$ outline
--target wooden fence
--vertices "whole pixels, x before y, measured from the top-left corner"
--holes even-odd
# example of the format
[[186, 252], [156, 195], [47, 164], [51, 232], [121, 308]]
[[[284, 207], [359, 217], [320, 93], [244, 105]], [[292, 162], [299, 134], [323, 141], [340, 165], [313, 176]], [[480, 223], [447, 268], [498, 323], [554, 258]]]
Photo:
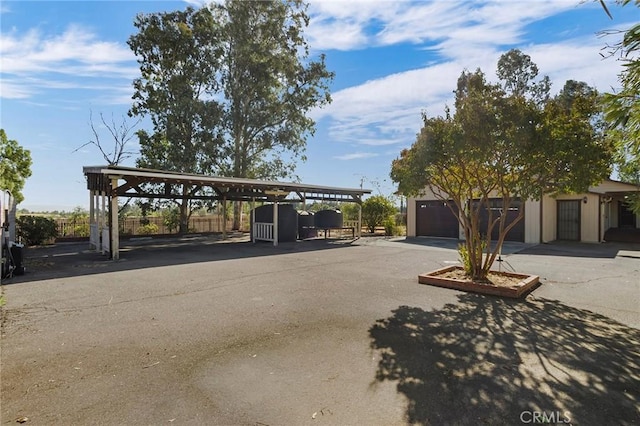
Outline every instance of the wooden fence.
[[[164, 222], [164, 218], [160, 217], [148, 217], [146, 225], [141, 217], [127, 217], [119, 220], [120, 235], [125, 237], [130, 236], [155, 235], [164, 234], [178, 234], [178, 228], [170, 229]], [[89, 236], [89, 218], [76, 219], [66, 218], [55, 219], [58, 231], [58, 239], [71, 238], [84, 238]], [[194, 216], [189, 219], [189, 233], [213, 233], [222, 232], [222, 218], [217, 215], [211, 215], [207, 216]], [[248, 218], [244, 218], [242, 229], [248, 232], [249, 227]], [[232, 219], [227, 219], [227, 231], [231, 230], [233, 223]]]

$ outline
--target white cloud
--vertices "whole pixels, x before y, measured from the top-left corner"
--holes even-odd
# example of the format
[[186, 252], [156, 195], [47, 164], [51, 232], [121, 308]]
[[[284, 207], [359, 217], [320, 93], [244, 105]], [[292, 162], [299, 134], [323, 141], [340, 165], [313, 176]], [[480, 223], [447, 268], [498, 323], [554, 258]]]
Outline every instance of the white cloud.
[[[428, 2], [355, 2], [321, 1], [312, 3], [311, 11], [314, 42], [325, 48], [356, 49], [367, 43], [369, 47], [405, 43], [410, 43], [425, 52], [425, 58], [439, 57], [439, 63], [371, 80], [333, 93], [333, 103], [324, 109], [314, 111], [314, 119], [328, 121], [329, 134], [334, 141], [356, 145], [375, 147], [390, 145], [410, 145], [421, 125], [421, 112], [426, 111], [431, 116], [443, 114], [446, 103], [451, 104], [457, 78], [463, 70], [481, 68], [490, 80], [496, 81], [495, 68], [500, 55], [511, 47], [518, 47], [538, 65], [541, 75], [549, 75], [554, 85], [551, 89], [554, 93], [561, 89], [567, 79], [582, 80], [604, 92], [615, 86], [620, 66], [614, 59], [602, 60], [599, 54], [604, 42], [594, 34], [552, 43], [534, 44], [535, 35], [527, 33], [529, 24], [571, 10], [599, 5], [583, 5], [573, 0], [541, 0], [533, 1], [503, 2], [499, 1], [455, 2], [436, 1]], [[349, 27], [347, 36], [335, 43], [337, 27], [342, 23]]]
[[1, 98], [25, 99], [49, 89], [79, 89], [105, 91], [112, 91], [114, 86], [119, 85], [114, 80], [126, 80], [128, 85], [137, 74], [134, 55], [125, 44], [100, 40], [90, 31], [76, 25], [71, 25], [61, 34], [45, 34], [33, 29], [25, 33], [19, 33], [14, 30], [0, 34], [0, 54], [2, 58], [0, 69], [2, 83], [0, 94]]
[[[310, 3], [310, 26], [306, 33], [313, 48], [318, 50], [331, 49], [343, 50], [358, 49], [364, 46], [382, 46], [404, 43], [418, 44], [428, 42], [434, 43], [449, 40], [467, 41], [475, 44], [494, 45], [521, 42], [522, 30], [528, 23], [575, 8], [580, 4], [577, 0], [493, 1], [355, 1], [315, 0]], [[448, 44], [443, 44], [442, 55], [455, 52], [444, 48]]]
[[346, 161], [351, 160], [363, 159], [370, 158], [378, 156], [378, 154], [369, 152], [355, 152], [357, 153], [346, 154], [332, 157], [335, 159]]
[[0, 99], [27, 99], [34, 95], [37, 92], [31, 87], [26, 86], [20, 82], [3, 78], [0, 78]]
[[0, 35], [0, 53], [3, 58], [0, 68], [1, 73], [21, 74], [46, 71], [61, 73], [84, 73], [88, 75], [98, 75], [106, 73], [130, 73], [130, 67], [123, 70], [116, 65], [133, 62], [136, 58], [125, 44], [97, 40], [95, 35], [81, 27], [72, 25], [64, 33], [52, 36], [43, 34], [34, 29], [21, 36], [13, 32]]

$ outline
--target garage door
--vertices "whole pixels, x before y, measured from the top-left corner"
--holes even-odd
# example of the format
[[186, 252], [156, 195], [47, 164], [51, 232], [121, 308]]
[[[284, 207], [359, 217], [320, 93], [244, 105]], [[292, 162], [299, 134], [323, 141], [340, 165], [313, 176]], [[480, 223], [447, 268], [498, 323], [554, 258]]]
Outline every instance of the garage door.
[[[525, 224], [524, 216], [507, 234], [504, 241], [515, 241], [524, 242]], [[509, 208], [506, 212], [506, 218], [505, 227], [516, 219], [522, 206], [519, 198], [511, 200]], [[503, 202], [501, 198], [494, 198], [489, 200], [489, 208], [492, 212], [493, 218], [494, 220], [502, 214], [503, 214]], [[481, 231], [486, 230], [489, 213], [487, 209], [481, 212], [480, 220], [481, 218], [480, 227]], [[491, 239], [494, 241], [498, 240], [499, 232], [497, 224], [492, 231]]]
[[[457, 218], [449, 207], [447, 202], [439, 201], [416, 201], [416, 236], [431, 236], [438, 237], [459, 238], [459, 227]], [[451, 202], [454, 209], [457, 212], [455, 205]]]

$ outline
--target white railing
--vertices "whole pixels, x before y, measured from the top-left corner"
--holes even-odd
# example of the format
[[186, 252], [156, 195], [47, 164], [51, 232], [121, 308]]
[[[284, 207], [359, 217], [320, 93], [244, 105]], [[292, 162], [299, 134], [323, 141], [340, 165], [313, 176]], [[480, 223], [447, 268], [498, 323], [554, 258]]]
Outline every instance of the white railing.
[[265, 223], [255, 222], [253, 225], [253, 241], [259, 240], [266, 241], [274, 241], [274, 225], [271, 223]]
[[90, 249], [94, 250], [98, 250], [100, 246], [100, 233], [98, 229], [98, 225], [95, 223], [91, 223], [89, 228], [90, 230]]
[[106, 252], [110, 252], [109, 235], [109, 227], [103, 227], [102, 230], [102, 234], [101, 249], [102, 253]]

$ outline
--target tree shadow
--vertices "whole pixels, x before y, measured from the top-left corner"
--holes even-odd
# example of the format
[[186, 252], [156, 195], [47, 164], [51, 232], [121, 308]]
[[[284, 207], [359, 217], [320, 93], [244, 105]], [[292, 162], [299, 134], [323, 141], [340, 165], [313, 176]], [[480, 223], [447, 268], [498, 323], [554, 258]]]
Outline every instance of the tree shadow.
[[459, 303], [446, 305], [440, 310], [425, 311], [417, 307], [400, 306], [389, 318], [379, 320], [370, 328], [371, 348], [381, 355], [374, 383], [388, 381], [397, 381], [397, 391], [407, 398], [406, 419], [410, 424], [511, 424], [534, 423], [534, 416], [541, 420], [543, 415], [554, 423], [635, 425], [640, 419], [640, 332], [596, 313], [571, 307], [556, 301], [536, 299], [518, 301], [468, 294], [459, 296]]

